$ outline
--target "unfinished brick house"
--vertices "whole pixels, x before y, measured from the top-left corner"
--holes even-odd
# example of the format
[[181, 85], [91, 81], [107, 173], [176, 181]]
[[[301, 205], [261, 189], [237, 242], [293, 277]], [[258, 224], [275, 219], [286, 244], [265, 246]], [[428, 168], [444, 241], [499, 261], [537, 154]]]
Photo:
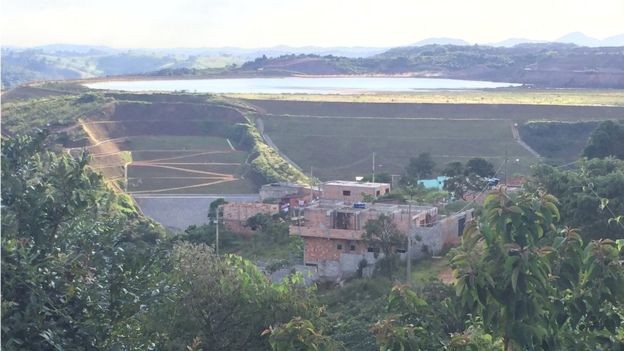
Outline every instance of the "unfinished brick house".
[[248, 219], [258, 214], [266, 214], [271, 216], [279, 213], [279, 204], [271, 204], [254, 202], [252, 203], [230, 203], [220, 206], [223, 216], [222, 215], [224, 226], [227, 230], [235, 233], [247, 235], [251, 235], [256, 231], [252, 228], [245, 226]]
[[[409, 256], [416, 258], [426, 255], [434, 255], [442, 251], [445, 246], [457, 244], [466, 224], [472, 217], [471, 210], [447, 216], [440, 216], [436, 207], [430, 206], [411, 206], [411, 220], [408, 205], [384, 204], [350, 204], [340, 201], [323, 199], [299, 211], [290, 228], [290, 235], [300, 235], [304, 241], [304, 264], [317, 268], [317, 278], [323, 280], [334, 280], [354, 275], [361, 261], [365, 259], [370, 269], [381, 256], [378, 248], [368, 246], [362, 238], [367, 220], [376, 219], [382, 214], [392, 217], [398, 229], [407, 235], [411, 224], [412, 250]], [[396, 248], [403, 258], [406, 248]]]
[[332, 181], [323, 183], [322, 188], [322, 198], [329, 200], [337, 200], [349, 203], [359, 202], [363, 201], [365, 195], [371, 196], [374, 198], [390, 193], [390, 184], [384, 183], [359, 182], [353, 181], [343, 181], [339, 180], [337, 181]]
[[[407, 235], [410, 221], [408, 205], [376, 204], [363, 204], [349, 205], [341, 201], [324, 199], [309, 206], [305, 207], [300, 215], [294, 218], [293, 224], [290, 229], [291, 235], [300, 235], [304, 241], [304, 263], [309, 266], [315, 266], [318, 270], [318, 276], [323, 279], [333, 279], [352, 274], [356, 272], [361, 261], [365, 259], [368, 264], [373, 264], [380, 257], [378, 248], [368, 246], [362, 238], [367, 220], [377, 219], [382, 213], [392, 217], [398, 229]], [[437, 220], [438, 215], [436, 207], [428, 206], [412, 206], [411, 213], [412, 228], [433, 225]], [[396, 248], [402, 253], [407, 248]]]

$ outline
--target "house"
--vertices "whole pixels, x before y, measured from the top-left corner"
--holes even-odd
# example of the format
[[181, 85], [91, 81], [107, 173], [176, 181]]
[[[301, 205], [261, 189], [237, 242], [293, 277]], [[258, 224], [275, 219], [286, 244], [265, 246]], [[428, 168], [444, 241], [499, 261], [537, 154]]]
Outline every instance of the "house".
[[[399, 230], [407, 234], [411, 224], [412, 228], [433, 226], [437, 221], [437, 208], [432, 206], [410, 206], [406, 205], [357, 203], [351, 204], [341, 201], [323, 199], [304, 208], [295, 219], [290, 228], [290, 234], [301, 236], [304, 242], [304, 265], [316, 267], [319, 278], [331, 280], [354, 274], [364, 259], [368, 265], [375, 263], [380, 256], [379, 248], [368, 246], [363, 239], [366, 221], [376, 219], [383, 214], [391, 217]], [[407, 248], [396, 248], [403, 251]]]
[[279, 204], [274, 204], [254, 202], [248, 202], [242, 203], [228, 203], [220, 206], [222, 213], [223, 224], [226, 229], [232, 232], [245, 235], [251, 235], [255, 232], [254, 228], [247, 227], [246, 224], [248, 219], [258, 214], [266, 214], [271, 216], [279, 213], [280, 208]]
[[322, 198], [328, 200], [336, 200], [348, 203], [360, 202], [365, 200], [365, 196], [375, 198], [390, 193], [390, 184], [384, 183], [361, 182], [353, 181], [344, 181], [338, 180], [336, 181], [330, 181], [322, 184]]

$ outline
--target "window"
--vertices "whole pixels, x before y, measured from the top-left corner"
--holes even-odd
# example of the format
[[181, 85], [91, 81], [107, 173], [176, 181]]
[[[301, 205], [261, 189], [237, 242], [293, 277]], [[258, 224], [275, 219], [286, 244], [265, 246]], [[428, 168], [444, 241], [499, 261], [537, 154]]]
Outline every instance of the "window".
[[378, 189], [376, 192], [377, 197], [378, 196], [380, 196], [380, 192]]
[[355, 245], [351, 245], [350, 248], [351, 251], [355, 251], [355, 247], [356, 249]]
[[372, 247], [368, 247], [367, 252], [375, 253], [379, 252], [379, 249], [377, 248]]
[[390, 190], [391, 189], [387, 188], [385, 190], [385, 194], [388, 194]]
[[466, 217], [465, 217], [458, 219], [458, 236], [462, 236], [463, 232], [465, 227]]
[[396, 249], [396, 253], [406, 253], [406, 250], [402, 249]]
[[349, 190], [343, 190], [342, 192], [343, 196], [351, 196], [351, 191]]
[[342, 244], [337, 244], [337, 250], [342, 250]]

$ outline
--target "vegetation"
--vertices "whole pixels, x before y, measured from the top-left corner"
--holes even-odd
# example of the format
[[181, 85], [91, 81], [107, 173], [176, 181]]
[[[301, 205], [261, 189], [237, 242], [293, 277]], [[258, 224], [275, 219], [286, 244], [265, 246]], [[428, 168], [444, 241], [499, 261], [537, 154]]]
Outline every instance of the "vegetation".
[[554, 225], [560, 217], [556, 204], [557, 200], [552, 195], [525, 193], [512, 197], [502, 191], [487, 197], [480, 225], [473, 224], [465, 231], [461, 246], [455, 253], [451, 262], [458, 273], [458, 281], [455, 287], [462, 307], [475, 315], [482, 316], [484, 329], [493, 335], [502, 338], [505, 350], [520, 349], [565, 349], [583, 344], [585, 348], [611, 349], [621, 342], [616, 336], [622, 325], [622, 305], [624, 294], [617, 292], [624, 282], [624, 272], [618, 260], [622, 242], [617, 245], [612, 241], [597, 241], [584, 244], [577, 231], [568, 229], [559, 232]]
[[587, 144], [589, 136], [599, 123], [594, 121], [572, 122], [550, 121], [530, 121], [520, 126], [519, 130], [523, 140], [542, 156], [557, 161], [568, 161], [576, 160], [580, 155], [583, 149]]
[[624, 161], [624, 121], [615, 122], [613, 121], [605, 121], [600, 124], [592, 133], [586, 147], [583, 151], [583, 156], [590, 158], [603, 158], [612, 156]]
[[624, 238], [624, 196], [624, 161], [611, 158], [602, 159], [580, 160], [576, 169], [567, 170], [562, 168], [545, 165], [537, 166], [534, 171], [535, 182], [559, 199], [559, 206], [564, 224], [573, 228], [580, 228], [581, 234], [585, 240], [602, 238], [619, 239]]
[[303, 184], [310, 184], [308, 177], [299, 170], [285, 160], [277, 151], [266, 144], [257, 129], [252, 124], [238, 124], [234, 130], [233, 137], [241, 147], [249, 149], [251, 154], [248, 162], [251, 166], [252, 170], [262, 177], [265, 183], [286, 181]]
[[[243, 236], [229, 232], [221, 224], [220, 231], [219, 246], [220, 252], [235, 254], [254, 261], [266, 263], [266, 267], [270, 274], [277, 269], [302, 262], [303, 242], [299, 236], [290, 236], [288, 225], [281, 217], [273, 218], [264, 214], [258, 214], [247, 221], [246, 225], [255, 233], [250, 236]], [[199, 226], [191, 225], [175, 239], [196, 244], [204, 244], [215, 247], [216, 241], [216, 224], [207, 224]], [[209, 217], [214, 219], [214, 215], [209, 213]], [[219, 199], [211, 204], [220, 203]]]
[[131, 51], [121, 52], [115, 49], [98, 47], [60, 47], [56, 49], [52, 48], [20, 49], [2, 48], [2, 55], [3, 68], [2, 73], [2, 89], [9, 89], [25, 83], [36, 81], [70, 79], [116, 75], [139, 74], [162, 70], [159, 75], [166, 75], [167, 72], [186, 69], [194, 73], [215, 73], [229, 65], [243, 62], [243, 58], [216, 54], [201, 55]]
[[144, 317], [143, 334], [140, 338], [150, 338], [158, 349], [176, 349], [183, 345], [195, 345], [196, 349], [225, 350], [239, 349], [256, 350], [265, 350], [269, 347], [268, 340], [262, 333], [269, 326], [287, 322], [295, 316], [307, 317], [312, 316], [314, 301], [310, 295], [311, 291], [302, 287], [297, 276], [293, 276], [278, 284], [271, 284], [264, 275], [251, 262], [234, 255], [216, 256], [210, 248], [204, 245], [183, 244], [177, 245], [172, 254], [173, 267], [167, 283], [174, 288], [160, 305], [152, 307]]
[[112, 348], [128, 331], [125, 326], [132, 321], [141, 310], [141, 306], [150, 304], [154, 299], [151, 293], [159, 288], [163, 254], [157, 243], [165, 239], [165, 234], [160, 227], [138, 215], [128, 198], [116, 196], [105, 187], [102, 177], [87, 168], [88, 157], [75, 158], [42, 150], [45, 137], [44, 133], [31, 137], [20, 137], [2, 140], [2, 346], [6, 350], [27, 349], [93, 349]]
[[56, 96], [3, 103], [2, 108], [3, 128], [6, 132], [13, 133], [23, 133], [32, 131], [35, 128], [57, 128], [74, 124], [79, 118], [88, 117], [88, 115], [96, 113], [106, 105], [114, 100], [97, 93], [88, 93], [65, 96]]
[[483, 158], [473, 158], [468, 161], [465, 166], [459, 162], [448, 163], [443, 172], [445, 176], [449, 177], [444, 184], [444, 189], [452, 194], [458, 199], [464, 200], [465, 195], [471, 192], [481, 192], [487, 186], [489, 182], [487, 178], [492, 177], [497, 174], [492, 164]]
[[426, 152], [420, 154], [415, 158], [411, 157], [409, 163], [405, 169], [405, 174], [404, 181], [408, 183], [415, 184], [419, 180], [429, 178], [431, 177], [436, 164], [433, 160], [430, 153]]
[[367, 221], [364, 228], [363, 240], [370, 246], [375, 248], [381, 252], [384, 256], [381, 261], [381, 270], [390, 278], [392, 278], [392, 273], [395, 267], [396, 250], [406, 248], [406, 235], [399, 230], [391, 217], [382, 213], [377, 219]]

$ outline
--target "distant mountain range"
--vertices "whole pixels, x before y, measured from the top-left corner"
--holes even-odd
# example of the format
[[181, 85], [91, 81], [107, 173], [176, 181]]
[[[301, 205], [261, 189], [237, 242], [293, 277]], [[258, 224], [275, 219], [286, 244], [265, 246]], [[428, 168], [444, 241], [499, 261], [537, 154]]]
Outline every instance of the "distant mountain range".
[[[576, 46], [585, 47], [603, 47], [624, 46], [624, 34], [602, 39], [592, 38], [582, 33], [576, 32], [565, 35], [551, 43], [523, 38], [511, 38], [500, 42], [475, 45], [460, 39], [444, 37], [429, 38], [401, 47], [330, 47], [308, 46], [301, 47], [281, 46], [262, 48], [219, 47], [215, 48], [115, 48], [98, 45], [55, 44], [26, 48], [3, 46], [1, 55], [2, 65], [2, 88], [5, 89], [28, 82], [44, 80], [85, 78], [116, 75], [144, 74], [154, 72], [158, 75], [186, 75], [211, 74], [236, 71], [242, 64], [249, 63], [248, 67], [261, 68], [282, 67], [275, 72], [298, 72], [310, 74], [367, 73], [388, 73], [411, 72], [417, 69], [423, 71], [425, 66], [416, 66], [409, 60], [429, 60], [426, 55], [432, 55], [447, 61], [444, 67], [431, 66], [432, 71], [440, 69], [451, 70], [455, 64], [464, 71], [466, 64], [483, 65], [482, 70], [490, 72], [493, 66], [509, 67], [508, 59], [515, 62], [521, 58], [509, 53], [494, 50], [513, 47], [521, 52], [538, 52], [546, 48], [567, 52]], [[594, 65], [590, 59], [594, 53], [576, 50], [586, 56], [579, 69], [586, 71]], [[608, 54], [619, 62], [621, 50]], [[414, 55], [411, 48], [428, 48], [424, 52]], [[471, 55], [477, 55], [481, 61], [471, 63]], [[536, 72], [532, 66], [525, 66], [526, 72]], [[473, 72], [467, 75], [478, 79], [482, 78]], [[616, 65], [612, 68], [619, 72], [623, 68]], [[264, 62], [268, 58], [276, 58], [276, 61]], [[458, 51], [448, 55], [455, 46]], [[613, 82], [610, 87], [622, 85]], [[544, 46], [530, 49], [531, 45]], [[309, 58], [312, 54], [319, 58]], [[308, 56], [295, 58], [289, 56]]]
[[[477, 43], [480, 45], [485, 45], [499, 47], [512, 47], [516, 45], [530, 43], [530, 44], [539, 43], [546, 43], [550, 42], [557, 43], [565, 43], [574, 44], [579, 46], [592, 47], [605, 47], [624, 46], [624, 34], [617, 35], [605, 38], [606, 39], [599, 39], [588, 36], [580, 32], [573, 32], [565, 35], [552, 41], [544, 40], [539, 40], [524, 38], [509, 38], [498, 42], [484, 43]], [[464, 40], [455, 38], [439, 37], [441, 38], [430, 38], [419, 41], [409, 46], [421, 46], [434, 44], [441, 45], [470, 45], [476, 43], [470, 43]]]

